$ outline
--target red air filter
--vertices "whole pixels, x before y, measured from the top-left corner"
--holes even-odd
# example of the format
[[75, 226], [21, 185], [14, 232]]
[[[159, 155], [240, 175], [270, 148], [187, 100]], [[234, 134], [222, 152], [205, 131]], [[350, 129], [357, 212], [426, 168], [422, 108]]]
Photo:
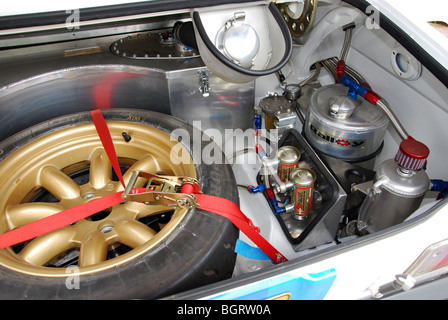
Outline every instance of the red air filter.
[[399, 149], [395, 157], [395, 161], [396, 161], [398, 165], [406, 169], [413, 170], [419, 170], [423, 168], [429, 155], [429, 151], [428, 147], [424, 144], [416, 140], [411, 137], [409, 137], [402, 141], [400, 145]]

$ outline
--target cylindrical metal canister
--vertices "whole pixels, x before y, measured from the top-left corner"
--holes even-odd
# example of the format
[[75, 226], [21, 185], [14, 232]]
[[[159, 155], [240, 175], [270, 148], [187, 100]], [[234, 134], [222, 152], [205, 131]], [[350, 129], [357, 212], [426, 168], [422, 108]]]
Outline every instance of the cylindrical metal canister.
[[361, 207], [359, 215], [360, 226], [365, 229], [370, 233], [379, 231], [397, 224], [403, 221], [415, 211], [420, 205], [430, 184], [430, 180], [424, 170], [413, 171], [409, 170], [403, 170], [392, 158], [382, 163], [378, 168], [373, 186], [369, 188], [368, 194]]
[[281, 181], [284, 182], [289, 181], [290, 172], [298, 167], [298, 162], [301, 156], [300, 151], [296, 148], [292, 146], [283, 146], [277, 150], [277, 157], [279, 161], [278, 171], [278, 175]]
[[348, 98], [348, 88], [339, 84], [322, 87], [316, 90], [312, 95], [309, 106], [304, 130], [307, 139], [313, 147], [323, 154], [346, 161], [353, 162], [362, 162], [374, 157], [381, 149], [383, 140], [389, 121], [386, 115], [381, 109], [365, 100], [361, 98], [351, 102], [355, 104], [353, 109], [349, 108], [348, 103], [342, 98]]
[[292, 215], [295, 219], [302, 220], [307, 218], [312, 209], [313, 192], [314, 188], [314, 183], [316, 179], [316, 175], [312, 170], [304, 168], [297, 168], [292, 171], [290, 175], [290, 181], [294, 183], [294, 188], [293, 192], [292, 197], [294, 208]]

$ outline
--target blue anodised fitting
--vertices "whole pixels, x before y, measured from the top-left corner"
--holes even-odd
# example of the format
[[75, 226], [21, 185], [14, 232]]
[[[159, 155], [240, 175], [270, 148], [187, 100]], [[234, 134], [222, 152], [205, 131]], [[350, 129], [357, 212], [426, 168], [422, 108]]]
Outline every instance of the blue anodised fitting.
[[430, 190], [440, 192], [439, 197], [440, 198], [445, 198], [448, 194], [448, 181], [444, 181], [439, 179], [432, 179], [431, 182], [431, 186]]
[[261, 184], [256, 187], [254, 186], [253, 185], [248, 187], [248, 191], [251, 193], [256, 194], [254, 193], [262, 192], [266, 190], [266, 188], [264, 184]]
[[367, 88], [366, 87], [359, 84], [349, 76], [345, 74], [339, 79], [339, 80], [341, 84], [342, 84], [348, 87], [349, 89], [348, 95], [350, 97], [356, 101], [358, 97], [358, 95], [362, 97], [366, 97], [364, 96], [371, 90]]
[[278, 202], [272, 189], [271, 188], [267, 188], [266, 190], [266, 194], [268, 198], [275, 215], [278, 215], [282, 213], [286, 212], [286, 210], [285, 208], [281, 208], [278, 206]]
[[255, 129], [258, 130], [262, 128], [262, 119], [261, 115], [255, 115]]
[[278, 215], [282, 213], [286, 212], [286, 210], [285, 208], [281, 208], [278, 206], [278, 202], [276, 198], [270, 198], [269, 201], [272, 207], [275, 212], [275, 215]]

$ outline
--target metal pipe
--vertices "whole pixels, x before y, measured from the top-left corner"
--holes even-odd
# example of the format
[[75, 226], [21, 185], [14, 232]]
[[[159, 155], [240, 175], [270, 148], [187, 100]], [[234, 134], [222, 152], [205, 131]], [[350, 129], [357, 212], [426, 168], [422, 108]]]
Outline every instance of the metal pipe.
[[[346, 74], [348, 75], [360, 84], [366, 84], [366, 82], [362, 75], [359, 73], [354, 69], [347, 65], [346, 66]], [[333, 57], [326, 60], [324, 60], [327, 65], [327, 71], [329, 67], [332, 70], [329, 70], [335, 78], [335, 80], [337, 80], [336, 73], [336, 69], [338, 61], [339, 61], [337, 57]]]
[[306, 79], [305, 79], [299, 83], [299, 86], [302, 87], [313, 81], [317, 78], [320, 73], [321, 69], [321, 65], [320, 62], [317, 62], [313, 65], [315, 66], [315, 70], [313, 74], [309, 77]]
[[278, 202], [272, 189], [271, 188], [267, 188], [266, 191], [269, 202], [270, 203], [272, 208], [274, 211], [275, 215], [278, 215], [287, 211], [286, 210], [284, 207], [279, 207]]
[[405, 140], [410, 137], [410, 136], [404, 128], [403, 126], [391, 109], [387, 103], [384, 99], [379, 99], [376, 103], [376, 105], [382, 109], [386, 114], [394, 128], [402, 140]]
[[386, 101], [374, 92], [368, 88], [358, 83], [353, 79], [347, 75], [343, 75], [340, 79], [340, 82], [349, 88], [349, 95], [355, 98], [359, 95], [374, 105], [378, 106], [383, 110], [401, 139], [404, 140], [408, 139], [410, 136], [404, 128], [403, 126], [391, 109]]
[[348, 53], [348, 52], [350, 48], [352, 37], [352, 32], [353, 28], [347, 28], [345, 31], [345, 36], [343, 46], [340, 57], [340, 60], [342, 60], [346, 61]]
[[335, 66], [333, 66], [331, 62], [331, 58], [329, 59], [328, 59], [321, 61], [325, 69], [332, 75], [335, 80], [337, 80], [337, 78], [335, 70]]
[[260, 144], [256, 144], [256, 149], [258, 154], [261, 159], [263, 167], [267, 169], [269, 173], [274, 179], [277, 184], [286, 188], [285, 183], [281, 181], [276, 171], [273, 167], [274, 163], [274, 161], [270, 160], [267, 155], [266, 153]]

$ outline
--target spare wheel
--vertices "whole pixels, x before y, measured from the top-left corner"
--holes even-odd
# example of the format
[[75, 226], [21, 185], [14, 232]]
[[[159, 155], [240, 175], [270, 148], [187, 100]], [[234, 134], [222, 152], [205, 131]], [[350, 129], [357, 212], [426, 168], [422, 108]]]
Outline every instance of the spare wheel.
[[[239, 232], [228, 219], [200, 209], [173, 209], [133, 202], [123, 202], [95, 215], [23, 243], [0, 250], [0, 299], [154, 299], [221, 280], [231, 276], [236, 258], [233, 249]], [[89, 112], [83, 112], [54, 119], [22, 131], [0, 143], [0, 234], [78, 204], [122, 190], [100, 141]], [[169, 135], [181, 127], [191, 139], [181, 139], [182, 152], [197, 157], [193, 151], [193, 127], [171, 116], [143, 110], [111, 109], [102, 111], [110, 130], [125, 182], [136, 169], [157, 174], [192, 177], [199, 180], [203, 193], [225, 198], [238, 204], [238, 193], [232, 170], [224, 161], [207, 164], [197, 159], [177, 164], [170, 160], [170, 151], [180, 143]], [[210, 141], [196, 141], [203, 149]], [[137, 186], [144, 186], [147, 181], [139, 180]]]

